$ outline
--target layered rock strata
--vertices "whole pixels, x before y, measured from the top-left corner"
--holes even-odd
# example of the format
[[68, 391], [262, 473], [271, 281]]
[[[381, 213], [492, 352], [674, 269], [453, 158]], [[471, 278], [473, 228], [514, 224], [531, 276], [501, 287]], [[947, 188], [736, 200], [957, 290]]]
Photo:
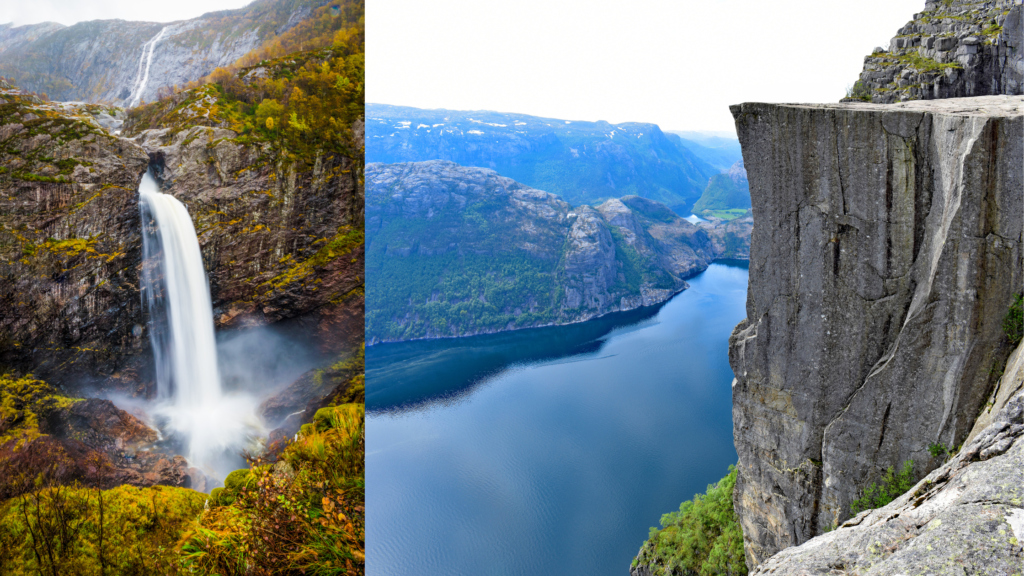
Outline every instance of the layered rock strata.
[[928, 0], [923, 12], [914, 15], [914, 19], [898, 31], [887, 50], [878, 47], [865, 61], [859, 84], [851, 95], [877, 103], [888, 103], [920, 99], [937, 99], [991, 95], [1015, 95], [1024, 92], [1024, 31], [1021, 0], [954, 0], [950, 1]]
[[734, 438], [739, 457], [739, 477], [733, 502], [744, 531], [748, 564], [752, 569], [780, 550], [804, 542], [850, 516], [850, 505], [865, 485], [879, 480], [884, 470], [912, 459], [919, 478], [942, 463], [928, 451], [933, 442], [955, 447], [965, 440], [992, 391], [1011, 348], [1001, 324], [1014, 296], [1022, 287], [1022, 229], [1024, 225], [1024, 126], [1020, 97], [986, 97], [898, 104], [775, 105], [747, 104], [732, 107], [750, 179], [754, 218], [746, 321], [736, 327], [730, 343], [730, 361], [736, 377], [733, 387]]
[[86, 379], [85, 374], [115, 375], [125, 365], [117, 359], [146, 352], [149, 343], [142, 335], [143, 318], [138, 286], [141, 243], [137, 186], [150, 161], [142, 148], [110, 134], [86, 115], [55, 105], [46, 105], [8, 86], [0, 85], [0, 206], [0, 367], [31, 371], [57, 385]]

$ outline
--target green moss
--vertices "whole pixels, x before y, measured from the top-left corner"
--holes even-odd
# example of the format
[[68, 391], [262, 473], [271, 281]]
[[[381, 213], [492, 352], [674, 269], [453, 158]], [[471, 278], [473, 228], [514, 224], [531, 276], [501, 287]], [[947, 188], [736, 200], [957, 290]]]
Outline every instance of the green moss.
[[35, 379], [30, 375], [19, 378], [3, 374], [0, 378], [0, 420], [3, 424], [0, 436], [0, 445], [16, 440], [20, 443], [30, 441], [42, 435], [39, 428], [39, 422], [46, 419], [48, 415], [54, 411], [66, 408], [81, 400], [65, 396], [44, 381]]
[[189, 573], [210, 574], [245, 574], [254, 563], [270, 574], [362, 574], [365, 559], [363, 499], [364, 487], [364, 432], [365, 410], [361, 404], [349, 404], [318, 411], [315, 425], [305, 424], [298, 440], [285, 447], [277, 464], [270, 466], [254, 462], [250, 472], [260, 490], [242, 491], [230, 505], [214, 507], [203, 513], [181, 540], [181, 568]]
[[899, 61], [919, 72], [934, 72], [943, 71], [949, 69], [964, 69], [958, 62], [941, 63], [933, 59], [924, 57], [917, 52], [913, 51], [903, 55], [898, 56]]
[[[355, 251], [363, 246], [365, 241], [365, 236], [362, 230], [346, 226], [341, 228], [335, 236], [326, 240], [326, 244], [319, 249], [314, 255], [303, 261], [290, 266], [287, 270], [262, 285], [276, 290], [302, 281], [309, 277], [314, 271], [340, 258], [349, 257]], [[290, 254], [281, 262], [288, 262], [291, 258]]]
[[100, 574], [102, 565], [107, 574], [175, 574], [178, 561], [175, 545], [182, 531], [203, 509], [206, 495], [191, 490], [164, 486], [145, 488], [123, 486], [103, 491], [71, 486], [45, 488], [5, 502], [0, 509], [0, 563], [4, 568], [4, 574], [23, 576], [42, 574]]
[[1024, 338], [1024, 295], [1019, 294], [1014, 297], [1013, 302], [1003, 321], [1003, 328], [1011, 344], [1015, 346], [1019, 344]]

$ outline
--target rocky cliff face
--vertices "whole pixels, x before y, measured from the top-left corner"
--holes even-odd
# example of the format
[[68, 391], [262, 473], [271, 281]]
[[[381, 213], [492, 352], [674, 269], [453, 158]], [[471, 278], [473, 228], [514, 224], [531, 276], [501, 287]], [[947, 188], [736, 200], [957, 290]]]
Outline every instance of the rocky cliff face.
[[1024, 27], [1022, 23], [1022, 8], [1020, 0], [928, 0], [923, 12], [915, 15], [913, 20], [900, 29], [887, 50], [878, 48], [867, 58], [853, 97], [878, 103], [888, 103], [922, 99], [937, 99], [991, 95], [1014, 95], [1024, 93]]
[[687, 286], [684, 279], [704, 270], [716, 255], [707, 232], [680, 218], [662, 204], [634, 196], [606, 201], [597, 207], [573, 207], [552, 194], [534, 189], [486, 169], [463, 167], [448, 161], [368, 166], [366, 214], [371, 285], [366, 339], [371, 342], [430, 337], [452, 337], [532, 326], [578, 322], [607, 313], [660, 303]]
[[160, 87], [179, 86], [207, 75], [217, 67], [229, 65], [270, 38], [287, 30], [312, 13], [314, 8], [327, 4], [326, 0], [259, 0], [242, 9], [208, 13], [198, 18], [165, 24], [114, 20], [84, 22], [68, 27], [52, 23], [15, 27], [8, 25], [0, 27], [0, 73], [12, 77], [25, 91], [46, 92], [52, 99], [115, 103], [126, 106], [143, 101], [154, 101]]
[[850, 503], [869, 482], [878, 481], [884, 469], [912, 459], [919, 478], [942, 463], [927, 450], [933, 442], [955, 447], [965, 440], [990, 395], [1010, 351], [1001, 321], [1024, 280], [1022, 257], [1024, 140], [1020, 97], [987, 97], [883, 106], [871, 104], [797, 105], [744, 104], [733, 108], [751, 184], [754, 216], [747, 315], [731, 338], [730, 359], [734, 372], [734, 433], [740, 470], [734, 501], [744, 532], [748, 566], [755, 567], [783, 548], [802, 543], [849, 517]]
[[838, 529], [775, 555], [752, 574], [759, 575], [774, 574], [827, 575], [845, 573], [893, 576], [904, 574], [933, 574], [937, 576], [968, 574], [1019, 575], [1024, 569], [1024, 410], [1024, 394], [1018, 393], [994, 418], [992, 423], [950, 461], [931, 473], [910, 491], [885, 507], [861, 513]]
[[125, 364], [118, 360], [145, 352], [149, 344], [142, 337], [143, 322], [138, 286], [141, 239], [139, 229], [137, 186], [150, 161], [144, 150], [103, 130], [90, 115], [40, 103], [7, 86], [0, 94], [0, 315], [0, 365], [31, 370], [41, 377], [63, 375], [52, 383], [76, 380], [86, 374], [102, 374], [113, 378]]

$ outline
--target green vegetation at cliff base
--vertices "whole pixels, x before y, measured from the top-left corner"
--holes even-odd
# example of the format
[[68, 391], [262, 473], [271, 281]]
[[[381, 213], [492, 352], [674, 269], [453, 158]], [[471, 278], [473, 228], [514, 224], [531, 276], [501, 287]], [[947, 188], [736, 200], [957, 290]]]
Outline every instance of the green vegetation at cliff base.
[[701, 576], [735, 576], [748, 574], [743, 549], [743, 535], [734, 512], [732, 499], [737, 477], [736, 466], [730, 466], [729, 474], [717, 483], [709, 485], [706, 493], [695, 495], [693, 499], [682, 503], [678, 511], [663, 515], [661, 519], [661, 529], [651, 528], [649, 540], [645, 542], [633, 564], [648, 566], [650, 573], [656, 576], [665, 576], [673, 574], [689, 574]]

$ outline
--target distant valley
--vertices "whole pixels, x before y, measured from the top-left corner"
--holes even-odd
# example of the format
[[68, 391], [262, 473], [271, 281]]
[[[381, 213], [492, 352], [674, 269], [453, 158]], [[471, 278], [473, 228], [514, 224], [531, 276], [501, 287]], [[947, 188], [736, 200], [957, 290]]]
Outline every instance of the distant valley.
[[488, 169], [461, 166], [447, 160], [414, 163], [370, 164], [366, 170], [367, 273], [369, 277], [366, 336], [368, 343], [426, 338], [463, 336], [519, 328], [576, 322], [606, 314], [661, 303], [688, 286], [684, 280], [704, 270], [716, 258], [749, 258], [750, 220], [694, 226], [660, 203], [636, 196], [607, 200], [596, 207], [572, 205], [553, 194], [532, 188]]
[[95, 20], [68, 26], [50, 22], [15, 27], [10, 24], [0, 24], [0, 74], [8, 77], [23, 90], [45, 94], [53, 100], [114, 104], [126, 107], [156, 100], [160, 90], [198, 80], [220, 67], [231, 65], [251, 51], [309, 18], [315, 9], [327, 4], [329, 0], [257, 0], [244, 8], [208, 13], [197, 18], [167, 24], [118, 20]]
[[729, 146], [724, 139], [718, 139], [705, 146], [662, 131], [656, 124], [630, 123], [585, 122], [483, 111], [428, 110], [407, 107], [367, 104], [367, 161], [385, 163], [448, 160], [462, 165], [488, 168], [533, 188], [550, 192], [573, 204], [596, 204], [612, 198], [636, 195], [665, 204], [679, 215], [686, 216], [704, 192], [711, 177], [727, 169], [740, 159], [738, 142]]

